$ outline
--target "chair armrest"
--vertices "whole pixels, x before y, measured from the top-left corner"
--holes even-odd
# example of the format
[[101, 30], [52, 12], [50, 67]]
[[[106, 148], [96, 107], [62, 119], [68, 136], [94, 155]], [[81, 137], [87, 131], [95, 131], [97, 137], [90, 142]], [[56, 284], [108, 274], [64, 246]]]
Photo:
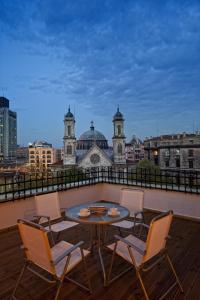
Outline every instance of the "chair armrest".
[[60, 208], [61, 219], [65, 220], [66, 219], [66, 215], [65, 214], [66, 208], [62, 207], [63, 208]]
[[141, 225], [146, 228], [149, 229], [150, 227], [150, 226], [144, 223], [141, 224]]
[[129, 241], [124, 238], [120, 237], [122, 236], [115, 235], [115, 237], [116, 239], [122, 241], [120, 242], [124, 242], [128, 246], [133, 248], [142, 255], [143, 255], [147, 252], [143, 250], [138, 247]]
[[49, 220], [50, 222], [50, 217], [45, 215], [35, 215], [32, 217], [37, 218], [40, 220], [42, 218], [46, 218], [48, 222]]
[[135, 211], [137, 212], [133, 212], [131, 213], [130, 211], [130, 217], [138, 217], [136, 216], [141, 214], [142, 216], [143, 212], [144, 211]]
[[65, 251], [58, 257], [54, 260], [54, 264], [56, 265], [57, 264], [64, 258], [70, 254], [76, 249], [83, 245], [84, 243], [85, 242], [81, 241], [71, 247]]
[[171, 240], [172, 238], [172, 236], [168, 235], [166, 238], [166, 240]]

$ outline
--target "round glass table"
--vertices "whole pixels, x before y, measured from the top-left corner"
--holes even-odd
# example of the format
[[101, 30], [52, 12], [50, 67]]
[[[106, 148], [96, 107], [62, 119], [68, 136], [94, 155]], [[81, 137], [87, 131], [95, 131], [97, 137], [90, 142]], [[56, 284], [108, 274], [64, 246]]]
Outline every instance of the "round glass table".
[[[104, 243], [105, 231], [105, 226], [113, 223], [118, 222], [128, 217], [130, 213], [128, 209], [116, 203], [106, 202], [92, 202], [86, 203], [74, 206], [66, 209], [65, 214], [67, 218], [76, 222], [83, 224], [87, 224], [91, 225], [91, 252], [94, 246], [97, 247], [101, 265], [102, 271], [103, 273], [104, 285], [106, 285], [106, 275], [105, 268], [101, 251], [101, 249]], [[83, 216], [85, 217], [79, 215], [81, 209], [88, 208], [91, 213], [87, 216]], [[117, 208], [119, 213], [115, 215], [109, 215], [110, 209], [114, 207]], [[100, 207], [105, 207], [105, 210], [103, 212], [103, 208]], [[95, 211], [95, 206], [97, 208]]]

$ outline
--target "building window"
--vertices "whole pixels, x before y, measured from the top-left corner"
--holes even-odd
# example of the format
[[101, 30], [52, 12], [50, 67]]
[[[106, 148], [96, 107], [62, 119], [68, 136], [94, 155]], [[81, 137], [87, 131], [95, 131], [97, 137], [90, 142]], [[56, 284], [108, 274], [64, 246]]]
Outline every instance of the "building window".
[[180, 149], [176, 149], [174, 150], [175, 154], [176, 155], [180, 155]]
[[165, 156], [168, 157], [170, 156], [170, 151], [171, 150], [167, 149], [165, 151]]
[[193, 160], [191, 160], [187, 161], [189, 162], [189, 168], [192, 169], [193, 169]]
[[176, 168], [180, 168], [180, 159], [176, 159]]
[[121, 125], [117, 125], [117, 133], [120, 137], [121, 133]]
[[153, 153], [154, 156], [158, 156], [158, 151], [156, 150], [154, 150]]
[[168, 159], [165, 163], [166, 168], [169, 167], [169, 161]]
[[72, 147], [73, 146], [69, 145], [67, 147], [67, 154], [71, 155], [72, 153]]
[[122, 155], [122, 145], [120, 144], [118, 144], [117, 149], [119, 151], [117, 151], [119, 155]]
[[68, 128], [68, 136], [71, 136], [71, 126], [69, 124], [67, 128]]
[[189, 157], [193, 157], [194, 156], [194, 152], [193, 149], [189, 149], [188, 151], [188, 155]]

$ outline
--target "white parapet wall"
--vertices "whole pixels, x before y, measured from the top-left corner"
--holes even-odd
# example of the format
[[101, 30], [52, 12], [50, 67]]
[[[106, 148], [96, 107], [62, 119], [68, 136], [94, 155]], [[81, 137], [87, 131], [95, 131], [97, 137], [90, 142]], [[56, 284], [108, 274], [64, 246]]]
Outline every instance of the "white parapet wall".
[[[16, 225], [19, 218], [23, 218], [30, 217], [36, 214], [36, 209], [35, 205], [34, 196], [30, 197], [13, 201], [9, 201], [0, 203], [0, 229], [8, 228]], [[85, 186], [79, 188], [75, 188], [59, 192], [60, 206], [62, 208], [67, 208], [74, 205], [89, 202], [97, 201], [101, 200], [102, 184], [95, 184], [97, 185]]]
[[102, 191], [102, 199], [110, 201], [119, 202], [120, 198], [120, 190], [125, 187], [133, 189], [139, 189], [145, 191], [144, 200], [144, 208], [148, 209], [161, 212], [169, 210], [173, 210], [175, 215], [180, 216], [191, 218], [200, 221], [200, 195], [189, 193], [162, 190], [160, 189], [151, 189], [128, 186], [111, 184], [104, 184]]
[[[191, 218], [200, 221], [200, 195], [180, 192], [168, 191], [157, 189], [141, 189], [145, 192], [144, 205], [146, 209], [150, 209], [156, 211], [162, 211], [173, 210], [175, 215]], [[60, 204], [61, 208], [65, 208], [83, 203], [104, 200], [118, 203], [120, 200], [120, 193], [121, 189], [126, 187], [134, 189], [139, 189], [141, 188], [115, 184], [100, 183], [94, 185], [75, 188], [59, 192]], [[17, 219], [32, 215], [36, 212], [34, 198], [34, 196], [28, 198], [0, 203], [0, 229], [4, 229], [16, 225]]]

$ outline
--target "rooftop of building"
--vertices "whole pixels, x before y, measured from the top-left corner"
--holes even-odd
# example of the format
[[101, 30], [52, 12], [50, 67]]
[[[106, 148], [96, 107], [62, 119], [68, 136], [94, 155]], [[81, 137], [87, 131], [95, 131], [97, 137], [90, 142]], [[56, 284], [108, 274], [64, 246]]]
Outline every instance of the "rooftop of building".
[[45, 141], [41, 140], [37, 140], [32, 143], [29, 143], [29, 148], [52, 148], [52, 144], [49, 143]]
[[184, 133], [170, 134], [162, 135], [153, 137], [149, 137], [145, 138], [144, 142], [150, 141], [154, 141], [171, 140], [177, 140], [175, 139], [180, 140], [186, 138], [191, 138], [200, 137], [200, 132], [193, 133], [189, 133], [183, 132]]
[[6, 97], [2, 96], [0, 98], [0, 108], [9, 108], [9, 101]]

